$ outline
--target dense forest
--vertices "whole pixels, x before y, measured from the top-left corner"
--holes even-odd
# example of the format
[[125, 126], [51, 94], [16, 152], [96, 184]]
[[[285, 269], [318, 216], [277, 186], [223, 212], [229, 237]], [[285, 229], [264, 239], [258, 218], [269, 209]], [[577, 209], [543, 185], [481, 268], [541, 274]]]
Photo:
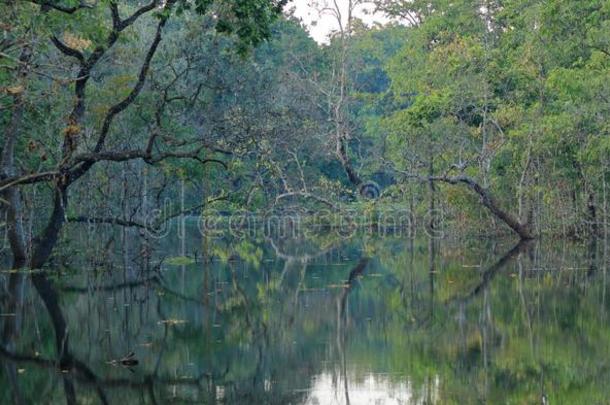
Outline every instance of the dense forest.
[[324, 208], [364, 213], [402, 206], [418, 221], [466, 234], [491, 236], [515, 232], [522, 240], [543, 236], [579, 238], [607, 233], [610, 144], [608, 117], [610, 109], [610, 3], [603, 0], [503, 0], [459, 1], [379, 0], [373, 5], [376, 13], [389, 18], [388, 24], [367, 25], [352, 12], [361, 2], [350, 1], [347, 16], [334, 9], [338, 25], [325, 44], [317, 44], [283, 1], [252, 0], [138, 1], [14, 0], [2, 2], [0, 55], [2, 150], [0, 187], [14, 267], [40, 268], [46, 264], [58, 242], [70, 242], [67, 223], [92, 223], [147, 228], [183, 213], [198, 214], [209, 208], [225, 214], [242, 210], [267, 213], [298, 206], [309, 212]]
[[[0, 231], [0, 403], [89, 403], [331, 404], [466, 403], [603, 404], [609, 399], [610, 233], [610, 0], [0, 0]], [[314, 35], [314, 27], [324, 18], [333, 24], [323, 41]], [[316, 22], [298, 12], [306, 2]]]

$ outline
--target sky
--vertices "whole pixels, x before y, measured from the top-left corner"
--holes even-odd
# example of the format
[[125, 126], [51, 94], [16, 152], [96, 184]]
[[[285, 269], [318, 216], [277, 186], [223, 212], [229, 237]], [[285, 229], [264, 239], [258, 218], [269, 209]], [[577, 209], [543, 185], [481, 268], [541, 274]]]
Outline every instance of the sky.
[[[293, 7], [295, 11], [295, 16], [301, 18], [309, 30], [311, 37], [319, 43], [328, 43], [328, 34], [338, 29], [338, 23], [335, 17], [331, 15], [328, 11], [319, 12], [318, 9], [322, 9], [325, 6], [334, 6], [333, 0], [291, 0], [287, 6], [288, 11]], [[375, 22], [385, 22], [384, 17], [377, 15], [366, 14], [364, 11], [373, 9], [371, 3], [364, 3], [357, 7], [354, 13], [355, 16], [361, 19], [367, 24], [372, 24]], [[349, 0], [335, 0], [345, 20], [345, 16], [348, 8]], [[316, 7], [311, 4], [316, 2], [320, 5]], [[311, 23], [317, 21], [317, 23]]]

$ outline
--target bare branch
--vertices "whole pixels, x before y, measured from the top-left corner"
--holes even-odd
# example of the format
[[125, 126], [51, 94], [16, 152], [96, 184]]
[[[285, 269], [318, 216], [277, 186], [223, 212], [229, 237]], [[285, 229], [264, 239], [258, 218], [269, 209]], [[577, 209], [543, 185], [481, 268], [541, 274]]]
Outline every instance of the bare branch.
[[30, 174], [28, 175], [18, 176], [2, 179], [0, 182], [0, 192], [11, 187], [18, 185], [27, 184], [31, 184], [53, 180], [61, 174], [57, 171], [48, 171], [46, 172], [42, 172]]

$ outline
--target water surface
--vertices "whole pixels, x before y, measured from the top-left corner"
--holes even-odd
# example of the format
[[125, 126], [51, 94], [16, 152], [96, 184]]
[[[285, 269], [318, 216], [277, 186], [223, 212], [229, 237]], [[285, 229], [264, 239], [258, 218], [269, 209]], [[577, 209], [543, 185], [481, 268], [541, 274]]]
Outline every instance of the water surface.
[[322, 238], [315, 242], [257, 238], [233, 240], [174, 238], [154, 250], [144, 243], [132, 243], [125, 254], [83, 254], [88, 260], [55, 262], [53, 268], [36, 274], [2, 272], [0, 380], [1, 403], [104, 403], [337, 404], [565, 403], [602, 404], [610, 397], [610, 326], [608, 322], [607, 278], [608, 250], [602, 241], [584, 244], [551, 242], [516, 245], [510, 241], [440, 241], [370, 236], [341, 240]]

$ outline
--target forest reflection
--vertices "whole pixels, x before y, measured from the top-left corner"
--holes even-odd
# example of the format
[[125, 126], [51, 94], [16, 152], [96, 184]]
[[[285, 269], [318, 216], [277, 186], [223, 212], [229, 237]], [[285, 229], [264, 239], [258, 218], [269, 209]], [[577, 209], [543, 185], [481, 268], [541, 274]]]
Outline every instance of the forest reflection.
[[86, 271], [60, 267], [48, 272], [2, 272], [1, 343], [1, 403], [162, 403], [379, 404], [483, 402], [511, 401], [521, 403], [602, 403], [609, 395], [607, 362], [610, 346], [607, 294], [608, 246], [601, 241], [585, 244], [545, 242], [523, 243], [413, 239], [368, 237], [364, 238], [270, 241], [265, 239], [188, 241], [169, 245], [143, 259], [140, 248], [111, 259], [113, 266], [88, 264]]

